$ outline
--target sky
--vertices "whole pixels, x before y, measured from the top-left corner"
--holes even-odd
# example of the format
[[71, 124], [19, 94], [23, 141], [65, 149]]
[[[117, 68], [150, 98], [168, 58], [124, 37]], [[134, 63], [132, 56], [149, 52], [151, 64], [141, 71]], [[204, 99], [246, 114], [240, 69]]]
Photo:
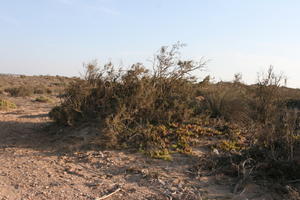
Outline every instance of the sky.
[[182, 57], [198, 60], [202, 58], [209, 60], [206, 67], [205, 71], [199, 72], [199, 77], [205, 77], [208, 73], [217, 81], [225, 81], [232, 80], [235, 73], [241, 73], [245, 82], [250, 84], [255, 82], [258, 72], [265, 71], [272, 64], [276, 72], [285, 74], [288, 79], [288, 86], [300, 88], [300, 30], [300, 0], [294, 0], [25, 0], [0, 0], [0, 73], [10, 73], [32, 75], [54, 75], [77, 76], [83, 71], [83, 63], [87, 63], [97, 59], [100, 64], [111, 61], [118, 65], [123, 65], [127, 67], [136, 62], [142, 62], [146, 65], [152, 65], [149, 61], [161, 46], [174, 44], [179, 41], [188, 45], [182, 51]]

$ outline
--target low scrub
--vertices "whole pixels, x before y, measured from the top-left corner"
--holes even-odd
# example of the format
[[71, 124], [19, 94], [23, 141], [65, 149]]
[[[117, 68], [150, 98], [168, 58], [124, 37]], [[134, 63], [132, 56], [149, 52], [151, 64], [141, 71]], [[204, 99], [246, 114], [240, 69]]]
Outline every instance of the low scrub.
[[31, 96], [34, 92], [34, 90], [30, 87], [22, 86], [18, 86], [20, 87], [7, 88], [6, 87], [5, 92], [9, 93], [11, 96], [16, 97], [22, 97]]
[[39, 86], [41, 87], [35, 87], [33, 91], [34, 94], [51, 94], [52, 92], [52, 90], [51, 89], [44, 86]]

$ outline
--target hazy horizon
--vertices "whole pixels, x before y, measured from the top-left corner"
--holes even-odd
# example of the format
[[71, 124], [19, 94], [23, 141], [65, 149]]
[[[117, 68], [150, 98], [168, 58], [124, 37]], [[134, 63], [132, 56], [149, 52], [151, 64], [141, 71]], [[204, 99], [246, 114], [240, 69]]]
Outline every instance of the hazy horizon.
[[274, 66], [276, 72], [283, 72], [288, 78], [288, 86], [300, 88], [300, 80], [296, 77], [300, 72], [300, 57], [296, 54], [300, 49], [300, 41], [299, 37], [300, 29], [299, 12], [300, 2], [295, 0], [280, 1], [276, 0], [259, 0], [247, 1], [229, 0], [225, 1], [219, 0], [192, 0], [183, 2], [179, 0], [160, 0], [146, 1], [130, 0], [126, 1], [116, 0], [48, 0], [39, 1], [31, 0], [24, 1], [18, 0], [5, 1], [0, 0], [0, 73], [22, 74], [29, 75], [51, 75], [78, 76], [83, 70], [83, 64], [96, 59], [102, 64], [111, 61], [117, 65], [121, 63], [127, 67], [136, 62], [142, 62], [147, 66], [154, 53], [163, 45], [171, 45], [179, 41], [188, 45], [182, 51], [183, 57], [190, 58], [197, 60], [203, 58], [209, 60], [206, 71], [198, 75], [205, 77], [208, 73], [217, 81], [222, 80], [227, 81], [232, 80], [235, 73], [242, 73], [244, 82], [251, 84], [255, 82], [258, 72], [265, 71], [270, 65]]

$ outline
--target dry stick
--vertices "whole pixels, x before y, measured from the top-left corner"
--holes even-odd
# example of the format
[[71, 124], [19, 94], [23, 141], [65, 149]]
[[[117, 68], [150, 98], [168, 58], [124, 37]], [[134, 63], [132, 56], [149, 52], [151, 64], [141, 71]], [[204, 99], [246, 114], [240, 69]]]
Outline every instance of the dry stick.
[[[242, 165], [243, 174], [243, 178], [238, 181], [238, 182], [235, 186], [233, 192], [235, 194], [237, 194], [239, 187], [243, 185], [244, 183], [248, 178], [251, 174], [254, 168], [254, 167], [251, 168], [248, 173], [246, 173], [246, 169], [245, 166], [247, 162], [252, 160], [253, 159], [249, 158], [243, 162]], [[240, 194], [241, 194], [245, 191], [243, 190]]]
[[96, 198], [95, 200], [103, 200], [113, 195], [122, 189], [121, 188], [120, 186], [119, 188], [114, 191], [111, 193], [107, 195], [105, 195], [101, 197]]

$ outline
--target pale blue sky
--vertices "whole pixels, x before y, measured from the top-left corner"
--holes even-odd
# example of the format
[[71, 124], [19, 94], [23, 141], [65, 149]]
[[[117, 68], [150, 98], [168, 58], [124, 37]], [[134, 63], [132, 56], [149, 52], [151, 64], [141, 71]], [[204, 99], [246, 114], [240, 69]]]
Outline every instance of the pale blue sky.
[[261, 71], [272, 64], [278, 72], [283, 71], [289, 77], [288, 86], [300, 87], [300, 32], [300, 0], [295, 0], [0, 0], [0, 73], [68, 75], [78, 75], [82, 68], [82, 63], [97, 59], [101, 64], [111, 60], [118, 64], [122, 61], [126, 65], [139, 61], [146, 63], [160, 46], [172, 44], [178, 41], [188, 44], [183, 51], [183, 56], [198, 59], [202, 57], [210, 60], [207, 66], [207, 71], [200, 74], [203, 76], [208, 73], [214, 76], [216, 80], [231, 80], [235, 72], [241, 72], [245, 81], [252, 84], [255, 80], [257, 72]]

